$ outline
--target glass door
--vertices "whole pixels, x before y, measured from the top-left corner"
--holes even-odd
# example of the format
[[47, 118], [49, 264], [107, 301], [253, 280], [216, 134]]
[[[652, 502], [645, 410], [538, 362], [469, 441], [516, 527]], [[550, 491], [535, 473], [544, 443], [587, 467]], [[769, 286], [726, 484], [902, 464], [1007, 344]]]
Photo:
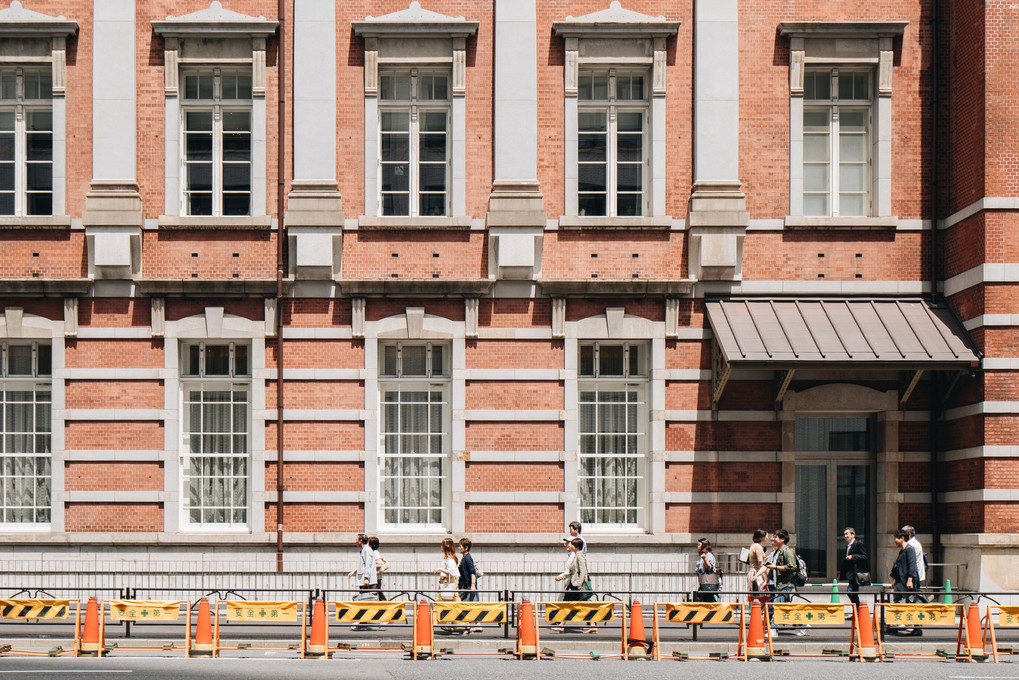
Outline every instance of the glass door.
[[846, 527], [854, 527], [858, 539], [868, 544], [874, 519], [872, 421], [869, 417], [839, 417], [798, 418], [796, 424], [797, 461], [795, 486], [796, 500], [795, 525], [796, 543], [793, 547], [804, 559], [811, 577], [828, 580], [838, 577], [841, 558], [847, 550], [842, 531]]

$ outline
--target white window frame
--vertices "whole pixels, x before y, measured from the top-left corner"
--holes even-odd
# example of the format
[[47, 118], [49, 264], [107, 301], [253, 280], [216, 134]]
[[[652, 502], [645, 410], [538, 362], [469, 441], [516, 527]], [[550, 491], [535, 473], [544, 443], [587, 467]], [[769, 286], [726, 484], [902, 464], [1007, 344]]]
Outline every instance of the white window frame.
[[[647, 506], [647, 487], [650, 426], [648, 403], [650, 384], [648, 367], [650, 359], [650, 345], [645, 342], [617, 342], [598, 341], [578, 343], [578, 409], [577, 450], [578, 463], [577, 482], [577, 519], [586, 527], [597, 531], [644, 530], [648, 527]], [[597, 426], [599, 405], [619, 404], [619, 401], [602, 401], [600, 394], [614, 391], [622, 391], [628, 394], [626, 404], [636, 405], [636, 413], [633, 419], [626, 415], [626, 432], [622, 434], [614, 433], [608, 435], [635, 439], [636, 451], [585, 453], [584, 437], [594, 437], [595, 447], [599, 446], [599, 438], [607, 435]], [[624, 493], [628, 495], [627, 484], [632, 481], [635, 502], [611, 505], [598, 501], [601, 494], [599, 480], [621, 479], [624, 486]], [[633, 473], [626, 471], [620, 476], [607, 476], [597, 471], [590, 475], [583, 472], [586, 459], [597, 461], [615, 457], [617, 466], [620, 461], [635, 461]], [[623, 351], [623, 373], [619, 375], [602, 375], [600, 369], [600, 351], [607, 347], [621, 347]], [[595, 404], [594, 430], [586, 433], [583, 427], [585, 406]], [[583, 373], [583, 362], [580, 358], [587, 347], [593, 351], [593, 374]], [[598, 521], [599, 513], [623, 511], [627, 516], [624, 521]], [[584, 483], [588, 479], [593, 480], [594, 503], [585, 504]], [[586, 392], [595, 392], [595, 401], [585, 401], [580, 398]], [[632, 352], [639, 352], [635, 360], [637, 371], [631, 371]], [[629, 401], [630, 393], [636, 393], [636, 402]], [[632, 513], [633, 522], [628, 516]]]
[[[379, 98], [377, 170], [378, 176], [378, 217], [450, 217], [451, 164], [452, 152], [451, 148], [452, 74], [448, 69], [433, 69], [412, 67], [403, 69], [388, 68], [379, 70], [380, 86]], [[408, 141], [408, 211], [406, 215], [385, 215], [385, 197], [388, 193], [395, 194], [404, 192], [384, 192], [384, 166], [399, 164], [383, 160], [383, 134], [399, 134], [383, 130], [383, 117], [386, 112], [406, 113], [409, 120], [407, 133]], [[421, 214], [421, 194], [434, 195], [439, 192], [422, 192], [420, 186], [420, 146], [422, 134], [439, 134], [432, 131], [421, 131], [422, 121], [425, 114], [443, 112], [445, 119], [445, 143], [443, 207], [441, 215]], [[410, 95], [408, 99], [383, 99], [382, 79], [398, 74], [408, 74], [410, 81]], [[420, 86], [423, 78], [445, 75], [447, 96], [443, 99], [422, 99]], [[429, 165], [439, 165], [435, 162], [424, 161]]]
[[[53, 215], [55, 188], [54, 175], [55, 143], [54, 126], [54, 113], [52, 87], [52, 72], [50, 68], [13, 67], [15, 68], [0, 68], [0, 88], [5, 87], [9, 76], [14, 77], [15, 95], [13, 99], [4, 98], [0, 99], [0, 110], [14, 115], [14, 131], [0, 131], [0, 133], [14, 134], [14, 160], [13, 212], [1, 215], [24, 217], [44, 217]], [[47, 112], [50, 116], [50, 129], [41, 133], [49, 132], [50, 140], [50, 159], [46, 161], [33, 161], [28, 158], [28, 134], [40, 134], [40, 131], [28, 131], [29, 115], [36, 112]], [[48, 165], [50, 170], [50, 191], [28, 191], [28, 172], [31, 165]], [[28, 194], [48, 194], [50, 198], [50, 212], [28, 213]], [[46, 77], [39, 80], [40, 89], [48, 85], [44, 96], [29, 99], [26, 95], [26, 76], [31, 73]]]
[[[807, 98], [805, 85], [803, 130], [804, 148], [804, 177], [803, 192], [804, 214], [809, 217], [865, 217], [871, 214], [872, 193], [871, 180], [873, 119], [872, 92], [872, 69], [848, 68], [809, 68], [805, 75], [808, 85], [811, 78], [819, 79], [828, 76], [829, 96], [825, 98]], [[862, 213], [847, 213], [842, 209], [841, 196], [849, 192], [843, 190], [841, 175], [843, 167], [851, 163], [842, 158], [842, 138], [850, 136], [865, 136], [863, 160], [851, 164], [865, 167], [862, 192], [864, 199]], [[820, 166], [822, 162], [811, 159], [808, 140], [812, 135], [827, 136], [827, 157], [824, 162], [827, 166], [827, 191], [809, 191], [809, 170], [810, 166]], [[852, 78], [858, 74], [866, 77], [867, 98], [842, 100], [840, 96], [840, 80], [847, 78]], [[861, 112], [865, 114], [866, 129], [861, 133], [842, 129], [845, 113]], [[824, 214], [806, 215], [807, 196], [812, 194], [826, 195], [827, 209]], [[828, 124], [815, 128], [807, 128], [807, 114], [824, 112]]]
[[[179, 486], [180, 508], [179, 525], [183, 530], [200, 532], [249, 531], [252, 525], [254, 491], [252, 487], [254, 458], [252, 441], [253, 431], [251, 364], [251, 346], [246, 342], [181, 342], [180, 408], [181, 418], [181, 440]], [[244, 473], [219, 476], [231, 480], [243, 480], [245, 489], [243, 504], [237, 503], [221, 506], [202, 506], [196, 509], [202, 512], [223, 508], [231, 515], [226, 522], [191, 521], [190, 497], [190, 468], [192, 456], [201, 459], [240, 459], [245, 461]], [[191, 453], [191, 437], [204, 434], [200, 426], [197, 430], [190, 421], [190, 405], [206, 401], [189, 402], [188, 392], [197, 389], [203, 395], [207, 390], [230, 391], [229, 402], [214, 402], [233, 405], [242, 403], [246, 405], [245, 431], [237, 432], [231, 407], [230, 432], [215, 431], [218, 436], [230, 436], [232, 447], [238, 435], [246, 437], [246, 451], [226, 453], [205, 452]], [[206, 369], [207, 347], [228, 347], [228, 374], [210, 376]], [[197, 347], [199, 352], [199, 369], [197, 374], [189, 372], [189, 355], [192, 347]], [[247, 348], [246, 371], [238, 371], [238, 347]], [[245, 402], [235, 401], [234, 396], [240, 390], [246, 394]], [[244, 512], [244, 521], [234, 521], [234, 512]], [[236, 494], [231, 490], [230, 499]]]
[[[238, 98], [228, 99], [224, 97], [223, 83], [225, 74], [236, 77], [244, 75], [249, 76], [249, 90], [251, 74], [250, 68], [194, 67], [181, 70], [182, 88], [180, 126], [180, 163], [181, 190], [179, 211], [183, 216], [246, 217], [252, 215], [253, 201], [254, 143], [254, 124], [253, 97], [245, 99]], [[224, 186], [225, 167], [229, 165], [240, 165], [244, 163], [224, 160], [224, 138], [232, 132], [224, 130], [225, 113], [242, 112], [248, 115], [249, 138], [248, 157], [248, 210], [242, 214], [224, 214], [224, 196], [228, 193], [242, 194], [246, 192], [227, 192]], [[189, 161], [187, 151], [188, 128], [187, 124], [188, 113], [208, 113], [212, 116], [211, 213], [191, 213], [189, 197], [193, 192], [189, 190], [188, 168], [190, 164], [198, 165], [206, 162]], [[197, 75], [201, 77], [211, 75], [213, 80], [212, 99], [187, 99], [187, 78]]]
[[[400, 341], [379, 344], [379, 415], [378, 464], [378, 508], [377, 525], [380, 529], [419, 532], [447, 531], [450, 527], [451, 473], [452, 412], [451, 347], [448, 342], [421, 342]], [[441, 395], [440, 431], [435, 433], [429, 412], [427, 433], [417, 434], [429, 440], [429, 449], [436, 438], [440, 441], [442, 451], [423, 453], [387, 453], [387, 437], [407, 436], [400, 431], [388, 432], [386, 426], [386, 410], [389, 403], [403, 404], [402, 396], [397, 402], [386, 402], [386, 393], [395, 391], [401, 394], [412, 391], [437, 392]], [[406, 458], [438, 459], [440, 466], [438, 475], [424, 475], [425, 479], [437, 479], [440, 485], [439, 504], [409, 505], [399, 504], [387, 508], [385, 488], [387, 481], [405, 479], [400, 475], [386, 475], [387, 459], [402, 459]], [[423, 375], [405, 375], [403, 369], [403, 352], [408, 347], [425, 348], [425, 371]], [[439, 512], [439, 521], [414, 522], [386, 521], [387, 509], [397, 511], [423, 509], [430, 514], [434, 511]], [[387, 347], [396, 350], [396, 373], [385, 371]], [[433, 349], [442, 347], [441, 368], [436, 372], [433, 365]]]
[[[579, 79], [591, 78], [604, 74], [607, 79], [607, 98], [602, 100], [578, 98], [578, 124], [575, 153], [577, 160], [577, 217], [622, 217], [618, 210], [618, 180], [620, 165], [638, 165], [630, 161], [618, 161], [619, 134], [632, 134], [632, 132], [619, 132], [619, 114], [638, 112], [641, 116], [641, 158], [639, 162], [641, 170], [641, 185], [639, 211], [629, 217], [643, 217], [649, 214], [651, 193], [648, 186], [650, 159], [649, 146], [649, 127], [650, 105], [648, 99], [649, 74], [647, 70], [584, 68], [579, 71]], [[587, 215], [580, 206], [580, 194], [594, 194], [599, 192], [580, 192], [580, 167], [599, 164], [582, 160], [579, 147], [580, 135], [592, 133], [581, 130], [579, 119], [584, 113], [605, 113], [606, 159], [605, 211], [603, 215]], [[644, 95], [642, 99], [618, 99], [617, 85], [620, 79], [639, 75], [643, 80], [642, 88]], [[622, 192], [630, 195], [636, 192]]]
[[[0, 423], [0, 526], [5, 530], [49, 531], [54, 511], [53, 504], [52, 444], [53, 414], [52, 350], [50, 343], [25, 341], [0, 342], [0, 409], [4, 409]], [[35, 452], [9, 451], [11, 434], [6, 412], [8, 392], [32, 392], [33, 427], [31, 432], [20, 432], [16, 434], [31, 436]], [[17, 509], [31, 509], [34, 518], [43, 520], [27, 522], [8, 521], [8, 510], [16, 510], [8, 506], [7, 491], [8, 482], [12, 479], [34, 479], [33, 506], [18, 506]], [[31, 371], [27, 374], [10, 375], [10, 349], [16, 347], [29, 347], [31, 351]], [[29, 460], [33, 461], [31, 474], [17, 473], [17, 463], [11, 463], [15, 473], [8, 475], [7, 459]], [[46, 373], [40, 361], [40, 347], [50, 348], [50, 371]], [[50, 392], [49, 400], [39, 400], [39, 394], [43, 392]], [[48, 495], [48, 503], [39, 503], [40, 493]], [[30, 402], [20, 401], [15, 403], [25, 404]]]
[[[892, 79], [894, 64], [894, 40], [903, 34], [908, 22], [904, 21], [837, 21], [833, 22], [781, 22], [780, 33], [790, 41], [789, 75], [790, 83], [789, 213], [785, 219], [785, 227], [896, 227], [899, 219], [892, 214]], [[815, 217], [804, 215], [804, 79], [808, 70], [835, 68], [848, 71], [871, 70], [870, 158], [869, 211], [863, 216], [832, 215]]]

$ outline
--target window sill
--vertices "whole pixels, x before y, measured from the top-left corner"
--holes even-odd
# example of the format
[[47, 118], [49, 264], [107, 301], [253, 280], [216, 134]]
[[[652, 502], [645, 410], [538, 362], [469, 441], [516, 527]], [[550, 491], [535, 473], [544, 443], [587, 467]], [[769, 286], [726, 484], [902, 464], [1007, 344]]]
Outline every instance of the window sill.
[[877, 217], [810, 217], [789, 215], [785, 217], [784, 224], [785, 228], [816, 229], [896, 229], [899, 221], [897, 216]]
[[673, 221], [671, 216], [643, 217], [613, 217], [561, 216], [558, 221], [560, 228], [580, 229], [585, 228], [662, 228], [667, 229], [672, 227]]
[[269, 229], [272, 225], [272, 218], [268, 216], [176, 216], [162, 215], [158, 217], [157, 226], [163, 229]]
[[472, 220], [469, 216], [453, 217], [414, 217], [392, 216], [362, 216], [358, 217], [357, 223], [359, 229], [470, 229], [472, 225]]
[[57, 215], [53, 216], [0, 216], [0, 228], [23, 228], [27, 227], [36, 228], [69, 228], [71, 225], [71, 217], [67, 215]]

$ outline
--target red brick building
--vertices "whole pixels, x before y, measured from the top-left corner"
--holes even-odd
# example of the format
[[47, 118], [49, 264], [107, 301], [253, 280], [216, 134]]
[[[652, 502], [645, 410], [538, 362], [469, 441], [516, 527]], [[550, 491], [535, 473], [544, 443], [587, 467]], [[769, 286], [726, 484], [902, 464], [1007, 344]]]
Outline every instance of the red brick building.
[[571, 519], [582, 521], [602, 573], [639, 569], [649, 560], [681, 572], [701, 535], [727, 552], [747, 543], [754, 529], [786, 527], [816, 578], [834, 578], [843, 527], [851, 524], [877, 555], [879, 573], [893, 559], [891, 531], [912, 523], [925, 546], [959, 587], [1017, 588], [1009, 563], [1019, 545], [1017, 339], [1011, 291], [1019, 277], [1019, 251], [1009, 245], [1019, 198], [1013, 158], [1016, 11], [1007, 2], [770, 2], [766, 0], [488, 1], [180, 0], [22, 0], [0, 10], [0, 393], [3, 399], [0, 558], [143, 558], [153, 564], [196, 558], [292, 564], [331, 558], [361, 530], [376, 534], [407, 570], [429, 563], [440, 536], [467, 534], [501, 560], [526, 552], [558, 559], [557, 541]]

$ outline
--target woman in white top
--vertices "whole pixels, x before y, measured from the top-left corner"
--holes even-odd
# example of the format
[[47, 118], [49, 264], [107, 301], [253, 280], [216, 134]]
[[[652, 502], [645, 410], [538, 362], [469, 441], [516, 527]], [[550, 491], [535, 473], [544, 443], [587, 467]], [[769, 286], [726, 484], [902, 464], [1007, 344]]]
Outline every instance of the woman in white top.
[[440, 567], [433, 570], [433, 574], [439, 574], [438, 594], [437, 599], [443, 601], [459, 601], [458, 585], [459, 573], [458, 561], [456, 557], [456, 550], [452, 539], [447, 537], [442, 540], [441, 546], [443, 557]]

